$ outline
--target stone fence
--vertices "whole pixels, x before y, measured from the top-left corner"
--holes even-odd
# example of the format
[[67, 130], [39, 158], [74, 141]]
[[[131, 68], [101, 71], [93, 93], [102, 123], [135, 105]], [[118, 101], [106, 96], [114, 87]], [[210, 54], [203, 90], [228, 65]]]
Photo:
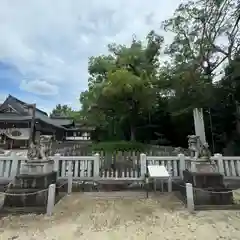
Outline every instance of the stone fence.
[[[91, 156], [62, 156], [59, 154], [50, 157], [55, 162], [55, 169], [58, 174], [58, 179], [67, 179], [68, 175], [68, 171], [72, 171], [73, 179], [78, 180], [108, 179], [109, 180], [139, 180], [143, 179], [146, 172], [147, 165], [165, 165], [167, 169], [171, 174], [173, 179], [182, 179], [182, 171], [185, 169], [190, 169], [192, 161], [191, 157], [180, 154], [176, 156], [149, 156], [142, 153], [136, 161], [132, 161], [126, 167], [120, 168], [103, 168], [104, 163], [99, 154], [98, 153]], [[0, 155], [0, 180], [11, 180], [20, 172], [21, 164], [27, 160], [27, 156], [19, 156], [13, 152], [9, 155]], [[223, 156], [220, 154], [216, 154], [210, 159], [215, 161], [219, 171], [225, 176], [225, 179], [240, 179], [240, 156], [233, 157]]]

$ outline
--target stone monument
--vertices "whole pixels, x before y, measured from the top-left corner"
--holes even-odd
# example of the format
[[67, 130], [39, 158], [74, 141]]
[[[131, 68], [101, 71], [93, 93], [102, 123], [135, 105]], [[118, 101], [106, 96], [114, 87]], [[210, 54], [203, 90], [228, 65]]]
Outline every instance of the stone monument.
[[195, 108], [193, 111], [195, 133], [195, 135], [192, 135], [188, 136], [188, 147], [191, 152], [191, 156], [193, 159], [191, 165], [191, 171], [196, 172], [217, 172], [217, 168], [216, 164], [212, 161], [211, 160], [211, 153], [209, 149], [208, 143], [206, 142], [205, 129], [204, 122], [203, 113], [202, 109]]
[[[191, 168], [183, 171], [184, 181], [186, 183], [191, 183], [194, 188], [202, 189], [202, 191], [196, 190], [194, 193], [194, 198], [195, 204], [227, 204], [231, 204], [232, 200], [232, 195], [231, 191], [228, 193], [221, 193], [230, 191], [225, 186], [223, 181], [224, 179], [223, 175], [219, 173], [217, 166], [214, 161], [211, 161], [211, 153], [209, 150], [205, 135], [205, 130], [202, 109], [194, 109], [193, 111], [195, 131], [195, 135], [188, 136], [188, 143], [189, 149], [191, 153]], [[211, 191], [220, 193], [212, 194]]]
[[36, 145], [32, 141], [29, 147], [27, 156], [28, 158], [26, 162], [21, 165], [20, 174], [17, 175], [12, 183], [10, 183], [6, 192], [7, 193], [12, 193], [9, 195], [6, 194], [4, 206], [19, 207], [40, 207], [38, 206], [44, 207], [46, 206], [48, 194], [48, 191], [43, 190], [48, 188], [50, 184], [56, 183], [57, 179], [57, 174], [54, 170], [54, 160], [49, 159], [49, 155], [51, 144], [51, 136], [47, 136], [41, 135]]

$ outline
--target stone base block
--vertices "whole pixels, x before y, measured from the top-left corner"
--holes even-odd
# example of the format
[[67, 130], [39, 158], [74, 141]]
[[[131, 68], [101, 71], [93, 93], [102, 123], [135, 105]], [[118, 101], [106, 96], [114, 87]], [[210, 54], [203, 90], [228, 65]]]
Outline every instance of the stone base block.
[[211, 187], [215, 188], [224, 187], [224, 179], [223, 175], [219, 173], [203, 172], [193, 172], [188, 170], [184, 170], [183, 172], [184, 180], [185, 183], [190, 183], [196, 188], [206, 188]]
[[[4, 201], [4, 207], [32, 207], [37, 206], [35, 207], [43, 206], [43, 207], [47, 205], [48, 193], [48, 191], [41, 191], [43, 189], [8, 189], [7, 192], [8, 193], [12, 195], [6, 195]], [[39, 190], [39, 193], [36, 192], [38, 192]]]
[[21, 165], [21, 174], [33, 175], [40, 174], [45, 174], [50, 173], [54, 171], [54, 161], [52, 160], [47, 160], [45, 161], [29, 161]]
[[197, 162], [192, 162], [192, 167], [191, 171], [193, 172], [204, 173], [218, 173], [218, 169], [217, 169], [216, 165], [213, 164], [208, 161], [195, 161]]
[[233, 194], [231, 190], [231, 189], [225, 187], [224, 182], [224, 178], [222, 174], [215, 172], [193, 172], [186, 170], [184, 171], [183, 172], [184, 178], [184, 182], [186, 183], [190, 183], [193, 185], [194, 195], [194, 204], [199, 205], [229, 205], [233, 203]]
[[207, 189], [203, 189], [204, 191], [195, 190], [194, 193], [194, 204], [197, 205], [229, 205], [233, 204], [233, 194], [231, 191], [231, 189], [225, 188], [209, 188]]
[[[56, 183], [57, 179], [57, 173], [55, 172], [50, 172], [52, 173], [38, 174], [34, 175], [22, 174], [16, 176], [14, 181], [12, 185], [11, 183], [9, 187], [6, 192], [6, 193], [10, 193], [5, 195], [4, 206], [19, 207], [21, 207], [46, 206], [47, 202], [48, 195], [48, 191], [41, 191], [48, 188], [50, 184]], [[57, 192], [56, 190], [56, 194], [57, 196]]]

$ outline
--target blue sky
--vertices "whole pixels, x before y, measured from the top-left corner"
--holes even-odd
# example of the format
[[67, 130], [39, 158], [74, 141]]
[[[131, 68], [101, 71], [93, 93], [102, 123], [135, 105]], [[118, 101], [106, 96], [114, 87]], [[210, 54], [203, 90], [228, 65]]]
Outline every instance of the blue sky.
[[161, 34], [160, 26], [161, 22], [172, 15], [175, 9], [182, 1], [180, 0], [170, 0], [166, 1], [154, 0], [143, 1], [137, 0], [116, 0], [112, 1], [108, 0], [36, 0], [0, 0], [0, 99], [0, 103], [9, 93], [29, 103], [36, 102], [38, 107], [48, 112], [58, 103], [64, 104], [68, 104], [74, 108], [81, 107], [78, 100], [80, 92], [86, 90], [88, 77], [87, 68], [88, 58], [93, 55], [95, 56], [106, 53], [108, 44], [114, 42], [121, 44], [129, 44], [134, 33], [139, 39], [143, 39], [152, 28]]

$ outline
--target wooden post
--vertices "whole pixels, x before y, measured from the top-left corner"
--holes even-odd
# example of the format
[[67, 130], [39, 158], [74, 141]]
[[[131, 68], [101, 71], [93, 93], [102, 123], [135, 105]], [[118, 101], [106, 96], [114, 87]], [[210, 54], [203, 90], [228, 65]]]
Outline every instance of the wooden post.
[[140, 176], [143, 178], [145, 178], [145, 174], [147, 173], [147, 158], [146, 154], [142, 153], [141, 155], [140, 153]]
[[186, 168], [185, 158], [184, 154], [178, 154], [179, 162], [179, 174], [181, 178], [182, 180], [183, 178], [183, 172]]
[[72, 187], [73, 179], [73, 175], [72, 171], [68, 171], [68, 191], [67, 192], [69, 196], [72, 192]]
[[10, 177], [12, 179], [14, 179], [18, 172], [18, 159], [16, 153], [12, 152], [11, 155], [12, 162], [11, 166], [11, 170]]
[[52, 184], [50, 185], [49, 186], [48, 194], [47, 207], [47, 215], [50, 216], [52, 215], [54, 206], [55, 204], [55, 196], [56, 184]]
[[98, 152], [97, 154], [96, 152], [95, 157], [93, 162], [94, 164], [93, 169], [94, 167], [93, 177], [95, 178], [99, 178], [100, 174], [99, 176], [100, 164], [100, 156]]
[[224, 175], [224, 171], [223, 158], [222, 154], [214, 154], [214, 157], [217, 158], [217, 164], [219, 172]]
[[34, 143], [33, 135], [34, 135], [35, 118], [36, 110], [36, 104], [27, 104], [27, 107], [32, 111], [30, 112], [32, 117], [31, 122], [29, 136], [29, 141], [28, 145], [29, 143], [28, 149], [30, 152], [30, 147], [32, 142]]
[[189, 211], [189, 212], [193, 212], [194, 210], [194, 203], [193, 192], [193, 188], [191, 183], [186, 183], [186, 191], [187, 203], [187, 207]]

